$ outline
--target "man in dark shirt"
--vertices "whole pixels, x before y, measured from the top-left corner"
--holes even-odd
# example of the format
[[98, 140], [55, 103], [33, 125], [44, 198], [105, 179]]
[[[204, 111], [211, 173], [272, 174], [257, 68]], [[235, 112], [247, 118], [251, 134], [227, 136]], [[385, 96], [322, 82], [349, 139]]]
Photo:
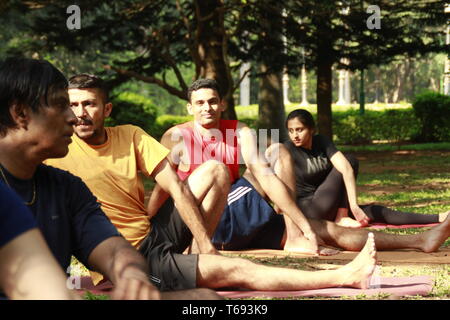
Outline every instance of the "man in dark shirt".
[[68, 289], [66, 285], [66, 278], [63, 271], [52, 255], [45, 242], [29, 209], [23, 204], [21, 199], [11, 190], [0, 181], [0, 299], [3, 298], [2, 290], [11, 299], [70, 299], [77, 298], [76, 294]]

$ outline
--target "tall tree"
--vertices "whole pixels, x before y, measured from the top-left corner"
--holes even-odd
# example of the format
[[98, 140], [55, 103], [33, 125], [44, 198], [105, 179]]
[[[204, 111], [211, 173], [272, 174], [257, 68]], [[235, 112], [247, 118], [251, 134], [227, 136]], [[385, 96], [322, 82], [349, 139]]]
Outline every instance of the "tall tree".
[[[436, 52], [449, 50], [444, 42], [443, 31], [446, 24], [447, 18], [444, 12], [444, 2], [439, 0], [375, 0], [371, 1], [353, 0], [326, 0], [316, 1], [310, 0], [296, 1], [292, 0], [283, 3], [287, 12], [285, 23], [287, 27], [286, 35], [291, 45], [287, 48], [303, 46], [307, 54], [307, 62], [310, 68], [315, 68], [317, 76], [318, 129], [322, 133], [332, 137], [331, 120], [331, 104], [332, 76], [331, 69], [334, 64], [338, 69], [345, 68], [353, 71], [364, 69], [371, 65], [380, 65], [391, 61], [400, 55], [423, 55], [429, 52]], [[379, 26], [373, 21], [377, 18], [381, 18]], [[342, 64], [343, 58], [351, 63], [347, 65]], [[366, 12], [370, 5], [375, 11]], [[291, 55], [295, 56], [298, 52], [294, 51]]]
[[[186, 92], [189, 83], [198, 78], [208, 77], [216, 79], [219, 83], [228, 106], [225, 116], [229, 118], [236, 118], [232, 94], [235, 89], [228, 59], [227, 48], [229, 37], [226, 31], [224, 15], [227, 11], [222, 0], [174, 0], [170, 1], [158, 0], [149, 1], [143, 0], [134, 0], [112, 1], [99, 0], [92, 6], [92, 1], [84, 0], [77, 1], [81, 14], [81, 29], [71, 30], [66, 29], [66, 21], [70, 15], [66, 13], [67, 7], [72, 4], [71, 0], [54, 1], [48, 0], [23, 1], [21, 8], [26, 16], [29, 33], [38, 36], [35, 46], [41, 52], [54, 52], [63, 47], [72, 52], [77, 52], [85, 55], [87, 59], [102, 61], [106, 69], [114, 71], [116, 75], [111, 83], [118, 84], [130, 78], [158, 85], [179, 98], [186, 99]], [[183, 75], [181, 66], [193, 64], [195, 69], [195, 79], [188, 79]], [[177, 84], [169, 83], [166, 76], [170, 72], [176, 76]]]
[[[258, 113], [259, 119], [259, 128], [266, 129], [277, 128], [279, 133], [279, 140], [284, 142], [287, 138], [284, 122], [285, 120], [285, 111], [282, 86], [282, 70], [285, 63], [276, 63], [273, 58], [274, 55], [260, 55], [258, 60], [259, 66], [259, 93], [258, 97], [259, 103]], [[282, 8], [278, 1], [265, 1], [259, 3], [259, 11], [252, 8], [260, 29], [256, 38], [259, 43], [271, 44], [272, 51], [276, 56], [280, 55], [284, 52], [283, 31]]]

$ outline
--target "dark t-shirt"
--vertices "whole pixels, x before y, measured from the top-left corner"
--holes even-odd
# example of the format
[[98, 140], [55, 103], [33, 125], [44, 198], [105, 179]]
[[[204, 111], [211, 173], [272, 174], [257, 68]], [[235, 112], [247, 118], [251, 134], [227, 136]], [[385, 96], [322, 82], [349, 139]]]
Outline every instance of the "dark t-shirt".
[[[37, 169], [34, 177], [36, 181], [36, 202], [29, 206], [50, 249], [64, 270], [69, 266], [72, 255], [89, 268], [87, 261], [90, 254], [95, 247], [107, 238], [121, 235], [102, 211], [100, 205], [95, 197], [81, 179], [65, 171], [41, 164]], [[3, 169], [10, 185], [17, 191], [24, 201], [29, 201], [32, 197], [32, 181], [17, 179]]]
[[311, 151], [302, 147], [297, 147], [290, 141], [285, 142], [285, 145], [289, 151], [293, 158], [294, 164], [294, 170], [296, 178], [296, 188], [297, 198], [305, 198], [313, 196], [314, 192], [324, 180], [331, 170], [333, 166], [330, 160], [331, 157], [338, 151], [332, 141], [328, 137], [320, 135], [315, 135], [312, 139], [312, 146]]
[[21, 234], [33, 228], [37, 227], [36, 223], [29, 209], [24, 204], [17, 194], [1, 182], [0, 183], [0, 248]]

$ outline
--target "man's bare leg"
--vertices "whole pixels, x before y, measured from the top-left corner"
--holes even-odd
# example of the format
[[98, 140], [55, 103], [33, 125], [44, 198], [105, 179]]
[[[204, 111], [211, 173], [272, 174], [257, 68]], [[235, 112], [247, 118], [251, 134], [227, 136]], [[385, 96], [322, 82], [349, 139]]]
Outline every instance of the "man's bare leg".
[[313, 229], [324, 242], [329, 245], [351, 251], [359, 251], [363, 246], [368, 233], [374, 232], [376, 246], [379, 251], [384, 250], [407, 249], [416, 249], [425, 252], [436, 252], [442, 244], [450, 235], [450, 216], [448, 216], [445, 221], [427, 231], [421, 233], [410, 235], [399, 235], [382, 232], [369, 231], [365, 229], [352, 229], [339, 226], [333, 222], [321, 220], [309, 220]]
[[376, 250], [373, 235], [369, 235], [367, 239], [366, 243], [363, 249], [353, 261], [346, 265], [334, 270], [306, 271], [284, 268], [266, 266], [254, 263], [245, 259], [211, 255], [199, 254], [197, 282], [198, 287], [218, 288], [227, 287], [239, 287], [254, 290], [298, 290], [315, 289], [331, 287], [344, 287], [367, 288], [376, 263]]
[[450, 211], [446, 211], [448, 212], [440, 213], [439, 216], [439, 222], [441, 222], [445, 221], [450, 213]]
[[348, 215], [349, 209], [347, 208], [339, 208], [336, 215], [335, 222], [337, 224], [343, 227], [354, 228], [358, 228], [362, 227], [362, 224], [356, 220], [349, 217]]
[[[187, 184], [194, 196], [205, 221], [205, 225], [208, 235], [212, 238], [215, 230], [219, 222], [227, 201], [227, 196], [230, 189], [230, 181], [227, 167], [221, 162], [211, 160], [204, 163], [194, 170], [187, 180]], [[199, 253], [196, 241], [193, 241], [190, 253]]]

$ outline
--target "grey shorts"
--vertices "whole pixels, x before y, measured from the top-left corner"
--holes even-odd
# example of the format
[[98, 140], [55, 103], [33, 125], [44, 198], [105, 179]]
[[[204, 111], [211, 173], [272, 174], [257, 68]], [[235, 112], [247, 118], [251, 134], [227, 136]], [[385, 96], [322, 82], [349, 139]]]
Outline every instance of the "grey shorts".
[[146, 257], [150, 270], [150, 279], [154, 285], [158, 287], [161, 291], [191, 289], [196, 287], [196, 280], [198, 259], [198, 255], [185, 255], [181, 253], [191, 244], [193, 237], [191, 232], [181, 218], [171, 198], [169, 198], [163, 205], [155, 216], [151, 219], [152, 228], [150, 233], [143, 241], [138, 250]]

